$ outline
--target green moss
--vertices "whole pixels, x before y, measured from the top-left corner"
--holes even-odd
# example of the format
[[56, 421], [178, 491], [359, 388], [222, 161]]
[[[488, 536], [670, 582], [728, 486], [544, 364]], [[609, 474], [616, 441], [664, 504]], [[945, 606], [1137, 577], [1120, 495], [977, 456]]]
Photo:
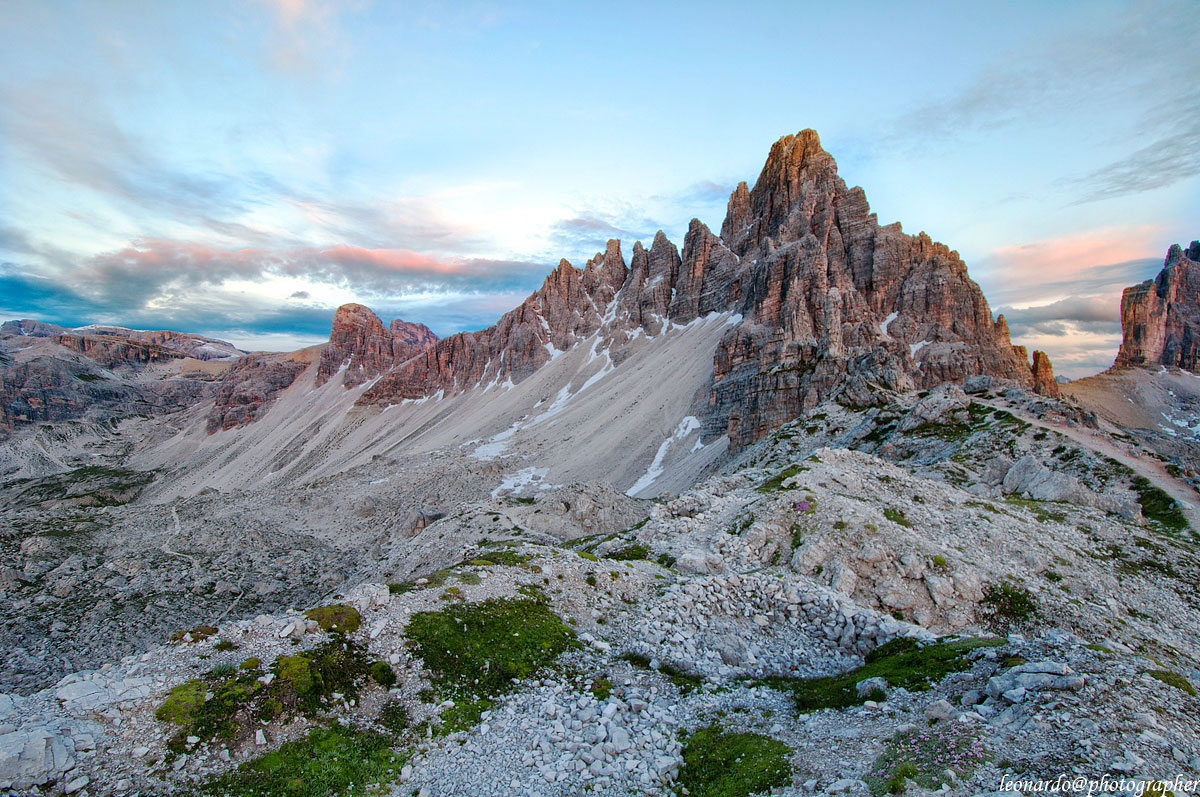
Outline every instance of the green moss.
[[1055, 522], [1062, 523], [1066, 521], [1066, 514], [1062, 512], [1057, 512], [1046, 508], [1046, 502], [1029, 499], [1025, 499], [1014, 496], [1009, 496], [1004, 499], [1007, 503], [1025, 508], [1032, 512], [1040, 522]]
[[1189, 527], [1185, 516], [1179, 504], [1166, 493], [1144, 477], [1138, 476], [1132, 480], [1132, 488], [1138, 497], [1138, 501], [1141, 506], [1143, 516], [1160, 524], [1168, 530], [1177, 531], [1183, 531]]
[[310, 694], [315, 686], [310, 658], [302, 655], [294, 656], [280, 656], [275, 660], [273, 668], [277, 678], [287, 683], [296, 694], [302, 698]]
[[912, 523], [906, 517], [905, 513], [901, 510], [890, 507], [884, 509], [883, 513], [885, 517], [890, 521], [907, 528], [912, 528]]
[[243, 661], [240, 666], [240, 669], [245, 670], [252, 670], [259, 669], [261, 665], [260, 660], [256, 657], [250, 657]]
[[409, 710], [400, 700], [392, 700], [383, 706], [377, 719], [380, 725], [394, 733], [400, 733], [408, 727], [410, 720]]
[[218, 633], [218, 628], [208, 625], [200, 625], [192, 629], [174, 632], [171, 637], [171, 641], [183, 641], [185, 637], [190, 636], [190, 642], [197, 642], [204, 641]]
[[364, 793], [364, 787], [390, 781], [404, 760], [391, 749], [392, 739], [382, 734], [359, 731], [337, 724], [328, 729], [313, 729], [306, 738], [284, 744], [276, 751], [240, 766], [234, 771], [209, 782], [202, 787], [202, 793], [226, 797], [322, 797], [350, 792]]
[[596, 678], [590, 685], [589, 690], [597, 700], [602, 702], [608, 699], [611, 693], [613, 687], [612, 682], [605, 678]]
[[1151, 670], [1146, 673], [1156, 679], [1164, 683], [1174, 687], [1192, 696], [1197, 696], [1197, 691], [1186, 678], [1174, 672], [1166, 670]]
[[868, 697], [859, 697], [856, 688], [858, 682], [868, 678], [881, 677], [892, 687], [903, 687], [911, 691], [924, 691], [950, 673], [970, 669], [971, 662], [967, 654], [977, 648], [1003, 645], [1004, 639], [972, 639], [921, 646], [914, 640], [900, 637], [868, 653], [864, 665], [839, 675], [802, 679], [776, 677], [764, 679], [765, 684], [793, 693], [798, 709], [807, 712], [830, 708], [839, 709], [861, 704]]
[[796, 464], [787, 467], [772, 477], [765, 481], [756, 488], [759, 493], [772, 493], [780, 491], [784, 482], [802, 472], [809, 470], [807, 466]]
[[594, 554], [589, 552], [583, 551], [579, 551], [578, 555], [586, 560], [594, 562], [599, 562], [598, 557]]
[[682, 752], [683, 764], [679, 771], [678, 784], [694, 797], [743, 797], [775, 788], [790, 785], [792, 774], [790, 761], [791, 749], [782, 742], [760, 734], [727, 732], [718, 726], [713, 725], [693, 732], [688, 738]]
[[947, 565], [947, 561], [943, 556], [939, 555], [935, 555], [932, 560], [935, 567], [939, 569], [945, 569]]
[[233, 642], [228, 640], [219, 640], [214, 646], [214, 650], [225, 652], [237, 649], [237, 645]]
[[645, 546], [638, 544], [634, 544], [611, 554], [607, 558], [620, 561], [645, 560], [649, 557], [649, 551]]
[[414, 615], [407, 628], [407, 635], [415, 644], [415, 652], [433, 672], [432, 684], [442, 697], [453, 699], [456, 704], [449, 719], [443, 714], [445, 724], [457, 727], [473, 724], [490, 700], [511, 690], [514, 679], [523, 679], [550, 662], [574, 642], [574, 633], [543, 601], [530, 599], [495, 599], [477, 603], [451, 606], [436, 612], [421, 612]]
[[590, 573], [585, 576], [585, 582], [590, 586], [595, 587], [598, 583], [595, 575]]
[[1030, 619], [1037, 614], [1038, 608], [1035, 596], [1026, 588], [1013, 582], [1006, 581], [996, 584], [990, 584], [984, 587], [980, 608], [985, 617], [999, 624], [1020, 622]]
[[676, 557], [666, 553], [662, 553], [656, 558], [656, 562], [662, 567], [666, 569], [673, 567], [676, 562]]
[[371, 664], [369, 671], [371, 678], [378, 684], [384, 688], [388, 688], [392, 686], [397, 682], [397, 678], [393, 669], [386, 661], [377, 661]]
[[193, 679], [174, 687], [169, 694], [166, 700], [154, 713], [157, 720], [183, 726], [190, 724], [193, 713], [204, 703], [208, 685], [206, 681], [199, 679]]
[[339, 604], [335, 604], [311, 609], [305, 613], [305, 617], [318, 623], [321, 629], [327, 632], [352, 633], [361, 626], [361, 617], [358, 611], [352, 607]]

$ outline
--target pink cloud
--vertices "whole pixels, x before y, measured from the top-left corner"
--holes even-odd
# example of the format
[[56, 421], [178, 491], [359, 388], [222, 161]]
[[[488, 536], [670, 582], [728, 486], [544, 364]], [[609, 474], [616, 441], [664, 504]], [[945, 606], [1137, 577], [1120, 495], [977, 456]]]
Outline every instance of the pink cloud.
[[1142, 225], [1134, 227], [1110, 227], [1082, 234], [1057, 237], [995, 249], [984, 261], [988, 269], [1006, 282], [1015, 282], [1027, 285], [1041, 285], [1068, 281], [1081, 276], [1096, 265], [1120, 263], [1147, 257], [1165, 249], [1162, 243], [1165, 228], [1159, 225]]

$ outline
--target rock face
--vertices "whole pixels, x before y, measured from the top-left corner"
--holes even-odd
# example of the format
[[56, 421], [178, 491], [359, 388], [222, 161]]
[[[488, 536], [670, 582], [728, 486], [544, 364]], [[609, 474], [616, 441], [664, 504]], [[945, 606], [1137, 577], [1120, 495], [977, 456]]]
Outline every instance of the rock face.
[[1043, 351], [1033, 351], [1032, 369], [1034, 382], [1034, 390], [1041, 395], [1058, 398], [1060, 393], [1057, 380], [1053, 372], [1053, 368], [1048, 356]]
[[[64, 337], [98, 339], [107, 339], [117, 348], [123, 343], [139, 343], [176, 353], [180, 356], [203, 360], [235, 359], [245, 353], [225, 341], [193, 334], [164, 330], [136, 330], [118, 326], [92, 325], [75, 328], [67, 328], [34, 320], [25, 319], [14, 321], [9, 321], [0, 326], [0, 334], [30, 337]], [[83, 353], [85, 348], [104, 349], [103, 345], [94, 341], [90, 344], [79, 343], [69, 344]]]
[[438, 340], [435, 334], [424, 325], [395, 320], [388, 329], [369, 308], [358, 304], [347, 304], [338, 308], [334, 318], [330, 340], [324, 351], [318, 369], [317, 384], [324, 384], [344, 366], [343, 386], [354, 387], [377, 377], [388, 370], [396, 363], [403, 362]]
[[721, 239], [743, 266], [734, 279], [722, 278], [708, 293], [724, 292], [736, 301], [740, 293], [743, 322], [729, 332], [716, 352], [709, 432], [727, 431], [734, 446], [742, 446], [829, 397], [854, 405], [873, 404], [872, 385], [902, 390], [962, 381], [973, 375], [991, 375], [1034, 387], [1033, 373], [1022, 352], [1010, 345], [1006, 323], [993, 319], [986, 301], [956, 253], [925, 235], [909, 236], [896, 224], [880, 227], [860, 188], [849, 189], [837, 174], [833, 158], [821, 148], [816, 132], [807, 130], [776, 142], [752, 191], [740, 185], [731, 197]]
[[[0, 430], [10, 430], [21, 424], [75, 420], [105, 421], [135, 413], [154, 414], [177, 411], [210, 397], [218, 375], [186, 367], [187, 349], [200, 356], [200, 347], [208, 346], [208, 354], [237, 350], [223, 342], [180, 333], [127, 331], [147, 339], [124, 337], [113, 333], [89, 334], [37, 322], [6, 322], [0, 335]], [[230, 360], [215, 355], [209, 359]]]
[[1186, 251], [1176, 244], [1169, 249], [1163, 268], [1155, 278], [1125, 289], [1122, 296], [1121, 313], [1123, 340], [1115, 362], [1115, 366], [1173, 366], [1200, 374], [1200, 241], [1193, 241]]
[[218, 384], [214, 398], [214, 405], [207, 418], [207, 430], [209, 434], [238, 427], [258, 420], [267, 410], [277, 394], [291, 385], [307, 367], [308, 363], [288, 355], [266, 354], [252, 354], [242, 358]]
[[[1004, 318], [994, 320], [984, 297], [956, 253], [925, 235], [906, 236], [898, 224], [880, 227], [860, 188], [847, 188], [814, 131], [807, 130], [776, 142], [753, 189], [741, 183], [732, 193], [720, 237], [696, 219], [691, 222], [681, 253], [660, 231], [649, 250], [636, 242], [628, 266], [615, 239], [581, 270], [562, 260], [542, 287], [490, 329], [444, 338], [386, 374], [358, 400], [364, 404], [386, 404], [508, 380], [520, 382], [560, 352], [598, 332], [601, 346], [619, 366], [623, 344], [639, 333], [654, 337], [668, 324], [685, 324], [710, 313], [738, 314], [715, 354], [712, 388], [704, 415], [706, 437], [728, 434], [735, 449], [746, 445], [829, 397], [854, 405], [872, 404], [874, 385], [895, 390], [922, 388], [982, 375], [1006, 379], [1051, 395], [1057, 394], [1048, 359], [1040, 355], [1038, 380], [1022, 348], [1012, 346]], [[362, 307], [351, 330], [335, 325], [330, 361], [345, 362], [350, 350], [365, 352], [348, 366], [347, 385], [383, 369], [381, 326], [362, 318]]]

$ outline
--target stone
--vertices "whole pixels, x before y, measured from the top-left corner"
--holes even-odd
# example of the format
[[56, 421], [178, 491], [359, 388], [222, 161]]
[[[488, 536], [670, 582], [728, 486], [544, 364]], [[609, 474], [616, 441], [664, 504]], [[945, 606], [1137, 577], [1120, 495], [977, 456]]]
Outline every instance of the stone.
[[1121, 303], [1122, 342], [1114, 364], [1118, 367], [1147, 367], [1172, 366], [1200, 374], [1200, 241], [1193, 241], [1186, 250], [1178, 245], [1171, 246], [1164, 261], [1163, 268], [1155, 278], [1124, 290]]
[[856, 695], [861, 698], [866, 697], [876, 690], [878, 690], [886, 694], [888, 687], [887, 680], [879, 676], [860, 680], [856, 685]]
[[952, 721], [958, 718], [960, 714], [946, 699], [940, 699], [926, 708], [925, 715], [927, 719], [936, 722], [943, 722]]

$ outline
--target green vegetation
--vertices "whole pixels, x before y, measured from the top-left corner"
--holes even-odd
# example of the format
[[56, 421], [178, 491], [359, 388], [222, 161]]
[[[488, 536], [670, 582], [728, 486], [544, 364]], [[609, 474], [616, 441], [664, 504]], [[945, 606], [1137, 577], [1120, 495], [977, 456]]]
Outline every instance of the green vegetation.
[[386, 661], [377, 661], [370, 665], [369, 672], [371, 677], [376, 683], [385, 688], [388, 688], [396, 684], [397, 678], [393, 669]]
[[174, 632], [171, 637], [171, 641], [175, 642], [182, 641], [190, 635], [189, 642], [198, 642], [207, 640], [210, 637], [218, 633], [218, 628], [207, 625], [200, 625], [192, 629]]
[[924, 691], [950, 673], [970, 669], [970, 651], [983, 647], [993, 647], [1005, 644], [1003, 639], [971, 639], [922, 645], [912, 638], [898, 638], [878, 647], [867, 655], [864, 665], [839, 675], [803, 679], [779, 677], [763, 679], [767, 685], [792, 693], [799, 711], [808, 712], [829, 708], [840, 709], [863, 703], [870, 695], [859, 697], [856, 690], [857, 683], [867, 678], [882, 677], [890, 686], [906, 688], [910, 691]]
[[207, 682], [201, 679], [193, 679], [174, 687], [169, 694], [166, 700], [155, 712], [155, 717], [160, 721], [183, 726], [189, 723], [193, 714], [205, 701], [205, 696], [208, 686]]
[[186, 750], [186, 737], [235, 739], [250, 734], [257, 721], [267, 721], [300, 713], [311, 716], [324, 707], [335, 692], [350, 700], [357, 696], [357, 686], [370, 672], [364, 650], [353, 642], [337, 637], [314, 649], [287, 656], [279, 656], [272, 665], [273, 680], [268, 684], [261, 683], [258, 659], [248, 659], [238, 669], [228, 664], [214, 668], [206, 679], [195, 679], [175, 687], [156, 713], [156, 718], [181, 727], [167, 746], [176, 753]]
[[883, 514], [888, 520], [907, 528], [912, 528], [912, 523], [907, 518], [904, 511], [889, 507], [884, 509]]
[[990, 584], [984, 587], [982, 599], [980, 605], [982, 612], [986, 618], [1000, 624], [1021, 622], [1032, 618], [1037, 612], [1037, 602], [1035, 597], [1027, 588], [1015, 583], [1006, 581], [995, 584]]
[[787, 467], [775, 475], [764, 482], [756, 488], [759, 493], [772, 493], [780, 491], [784, 482], [802, 472], [809, 470], [807, 466], [796, 464]]
[[1029, 510], [1041, 523], [1050, 522], [1057, 522], [1062, 523], [1066, 521], [1066, 514], [1063, 512], [1057, 512], [1050, 509], [1046, 508], [1046, 502], [1029, 499], [1025, 499], [1014, 496], [1007, 496], [1005, 499], [1006, 503], [1022, 507]]
[[238, 669], [245, 670], [252, 670], [259, 669], [261, 665], [260, 660], [256, 657], [250, 657], [243, 661]]
[[154, 471], [137, 471], [99, 466], [86, 466], [69, 472], [33, 479], [8, 482], [5, 487], [22, 483], [28, 484], [21, 492], [14, 503], [21, 505], [31, 505], [53, 501], [88, 507], [102, 507], [121, 506], [133, 500], [155, 477]]
[[1183, 531], [1188, 529], [1188, 523], [1178, 503], [1162, 490], [1149, 482], [1145, 477], [1137, 476], [1132, 481], [1132, 488], [1138, 497], [1138, 501], [1141, 506], [1143, 516], [1162, 525], [1166, 529], [1173, 531]]
[[1187, 679], [1180, 675], [1174, 672], [1166, 670], [1151, 670], [1146, 673], [1156, 679], [1164, 683], [1174, 687], [1192, 696], [1197, 696], [1197, 691]]
[[477, 603], [451, 606], [436, 612], [422, 612], [414, 615], [407, 628], [407, 635], [415, 644], [415, 651], [434, 674], [433, 687], [441, 697], [454, 700], [456, 705], [442, 716], [446, 729], [451, 732], [474, 724], [493, 699], [510, 690], [514, 679], [522, 679], [553, 660], [574, 642], [574, 633], [543, 601], [534, 599], [494, 599]]
[[[234, 771], [211, 781], [203, 787], [203, 793], [231, 797], [323, 797], [354, 789], [355, 793], [372, 793], [371, 787], [386, 782], [404, 761], [391, 748], [392, 739], [382, 734], [359, 731], [339, 723], [328, 729], [313, 729], [306, 738], [284, 744], [279, 750], [241, 765]], [[385, 786], [375, 793], [388, 793]]]
[[214, 649], [218, 651], [225, 652], [235, 650], [238, 646], [234, 642], [227, 640], [220, 640], [214, 644]]
[[947, 770], [953, 771], [956, 781], [968, 777], [988, 757], [978, 730], [967, 723], [940, 723], [932, 727], [915, 729], [895, 735], [863, 779], [874, 795], [899, 794], [905, 791], [909, 780], [929, 791], [938, 789], [945, 783], [955, 784], [945, 774]]
[[599, 561], [598, 557], [594, 554], [586, 551], [579, 551], [578, 555], [586, 560], [594, 562], [598, 562]]
[[608, 699], [611, 693], [613, 686], [611, 682], [606, 678], [598, 678], [592, 681], [589, 690], [597, 700], [602, 702]]
[[405, 730], [409, 726], [410, 718], [407, 707], [400, 700], [393, 700], [383, 706], [377, 719], [380, 725], [393, 733], [398, 734]]
[[692, 732], [682, 750], [683, 764], [679, 772], [678, 784], [694, 797], [743, 797], [791, 784], [792, 769], [789, 759], [792, 750], [782, 742], [760, 734], [727, 732], [715, 725]]
[[304, 616], [308, 619], [317, 622], [322, 631], [340, 633], [351, 633], [358, 629], [361, 623], [361, 617], [358, 611], [352, 607], [340, 604], [328, 605], [330, 606], [317, 607], [306, 612]]
[[644, 560], [649, 557], [649, 551], [645, 546], [638, 544], [634, 544], [608, 555], [607, 558], [620, 561]]
[[656, 562], [665, 569], [670, 569], [677, 562], [676, 557], [666, 553], [662, 553], [657, 557]]

